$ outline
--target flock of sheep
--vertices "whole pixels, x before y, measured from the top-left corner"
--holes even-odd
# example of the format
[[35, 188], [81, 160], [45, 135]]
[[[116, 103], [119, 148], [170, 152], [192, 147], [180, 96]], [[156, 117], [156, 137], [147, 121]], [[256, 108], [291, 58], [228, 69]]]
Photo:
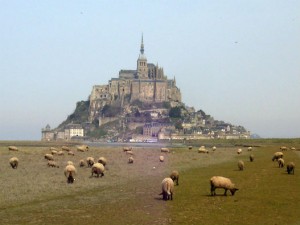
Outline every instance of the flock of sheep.
[[[87, 167], [91, 169], [91, 177], [95, 176], [98, 177], [103, 177], [107, 164], [107, 159], [102, 156], [96, 160], [90, 156], [85, 159], [81, 159], [78, 163], [79, 167]], [[210, 188], [212, 196], [216, 195], [216, 189], [219, 188], [224, 189], [224, 195], [228, 195], [227, 194], [228, 189], [233, 196], [237, 190], [234, 183], [228, 178], [220, 176], [213, 176], [210, 180]], [[163, 196], [163, 200], [172, 200], [174, 191], [174, 184], [179, 185], [179, 172], [175, 169], [170, 175], [170, 176], [163, 179], [161, 185], [162, 192], [159, 194]], [[59, 168], [59, 166], [55, 160], [55, 155], [59, 156], [66, 155], [64, 154], [74, 156], [75, 153], [67, 146], [62, 146], [60, 150], [56, 148], [52, 147], [48, 150], [51, 152], [45, 154], [44, 157], [47, 161], [47, 166], [52, 167]], [[75, 165], [72, 161], [68, 161], [64, 169], [64, 174], [67, 179], [67, 183], [71, 184], [75, 181], [75, 177], [77, 172]], [[280, 168], [284, 167], [283, 151], [287, 151], [288, 147], [281, 147], [279, 152], [275, 152], [272, 158], [272, 161], [277, 161]], [[123, 147], [123, 151], [128, 157], [128, 164], [133, 164], [135, 160], [133, 151], [131, 147]], [[19, 160], [16, 156], [9, 159], [9, 163], [13, 169], [17, 169], [19, 164]], [[289, 174], [294, 174], [295, 169], [295, 165], [293, 162], [289, 162], [286, 166], [287, 172]], [[158, 159], [160, 162], [164, 162], [164, 153], [170, 153], [170, 150], [168, 148], [161, 148], [161, 154]], [[89, 147], [86, 145], [76, 146], [78, 152], [85, 152], [89, 151]], [[238, 162], [238, 170], [243, 171], [245, 167], [244, 161], [240, 160]], [[205, 146], [201, 146], [198, 150], [199, 153], [209, 153]], [[11, 151], [18, 151], [18, 148], [14, 146], [10, 146], [7, 148]], [[249, 159], [250, 163], [254, 161], [254, 155], [250, 154]], [[238, 149], [236, 154], [242, 154], [242, 149]], [[217, 147], [212, 147], [212, 151], [216, 151]], [[252, 147], [248, 147], [248, 151], [252, 151]], [[188, 146], [188, 149], [192, 149], [194, 146]]]

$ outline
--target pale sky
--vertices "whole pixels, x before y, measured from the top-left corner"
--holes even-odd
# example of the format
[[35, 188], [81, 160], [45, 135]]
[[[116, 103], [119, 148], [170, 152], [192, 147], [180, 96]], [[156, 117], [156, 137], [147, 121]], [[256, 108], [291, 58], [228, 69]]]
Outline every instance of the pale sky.
[[63, 1], [59, 0], [43, 1], [0, 0], [0, 79], [1, 101], [0, 120], [0, 140], [41, 140], [41, 129], [48, 124], [54, 129], [73, 112], [78, 101], [87, 100], [94, 84], [107, 84], [110, 79], [117, 76], [120, 69], [135, 69], [140, 47], [141, 35], [144, 35], [145, 54], [149, 63], [160, 64], [169, 78], [176, 77], [177, 85], [181, 90], [183, 102], [197, 110], [201, 109], [215, 119], [243, 126], [252, 133], [256, 133], [265, 138], [290, 137], [300, 137], [300, 0], [225, 0], [199, 1], [79, 1], [75, 0]]

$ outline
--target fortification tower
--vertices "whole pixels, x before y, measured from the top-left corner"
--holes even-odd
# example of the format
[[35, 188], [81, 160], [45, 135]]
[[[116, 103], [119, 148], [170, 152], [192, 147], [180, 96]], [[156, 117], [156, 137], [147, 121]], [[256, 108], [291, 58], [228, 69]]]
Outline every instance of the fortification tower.
[[145, 55], [144, 54], [144, 49], [143, 38], [143, 34], [142, 37], [140, 51], [139, 57], [137, 61], [137, 78], [140, 79], [148, 79], [148, 72], [147, 59]]

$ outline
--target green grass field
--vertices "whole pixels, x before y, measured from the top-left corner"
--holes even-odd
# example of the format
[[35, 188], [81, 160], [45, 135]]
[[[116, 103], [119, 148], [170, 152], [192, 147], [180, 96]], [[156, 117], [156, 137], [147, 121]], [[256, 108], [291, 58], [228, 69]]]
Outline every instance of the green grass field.
[[[159, 148], [148, 145], [144, 147], [133, 147], [135, 161], [132, 165], [127, 163], [128, 156], [122, 151], [122, 147], [111, 146], [99, 147], [93, 147], [87, 152], [76, 152], [76, 143], [12, 142], [0, 142], [0, 224], [155, 224], [284, 224], [300, 224], [300, 177], [297, 167], [300, 163], [300, 139], [262, 139], [258, 140], [230, 140], [202, 141], [198, 143], [185, 143], [195, 147], [191, 150], [182, 145], [169, 146], [172, 153], [161, 153]], [[223, 196], [223, 190], [217, 190], [218, 195], [211, 197], [209, 179], [215, 175], [220, 175], [230, 178], [239, 189], [233, 197], [228, 191], [228, 196]], [[107, 169], [104, 177], [100, 178], [91, 177], [91, 168], [79, 168], [79, 160], [89, 156], [93, 156], [97, 160], [101, 155], [108, 159]], [[161, 181], [175, 169], [180, 172], [179, 186], [175, 186], [173, 201], [163, 201], [161, 194]], [[49, 168], [43, 154], [50, 152], [49, 147], [54, 146], [59, 147], [69, 144], [76, 155], [54, 156], [60, 168]], [[292, 161], [296, 164], [295, 175], [288, 175], [285, 168], [278, 168], [278, 163], [271, 160], [274, 152], [279, 151], [279, 147], [283, 145], [289, 147], [297, 147], [295, 151], [289, 150], [284, 152], [285, 163]], [[67, 184], [63, 171], [68, 160], [73, 161], [77, 169], [75, 184]], [[18, 157], [20, 161], [18, 168], [13, 170], [7, 161], [14, 156]], [[210, 150], [209, 154], [197, 153], [198, 148], [203, 144]], [[246, 163], [244, 171], [239, 171], [237, 165], [238, 160], [242, 160]], [[15, 145], [20, 149], [16, 152], [7, 150], [9, 145]], [[164, 155], [166, 161], [161, 163], [158, 159], [160, 155]], [[249, 161], [249, 154], [255, 154], [254, 162]], [[214, 153], [210, 149], [214, 144], [218, 147]], [[239, 156], [236, 152], [239, 147], [244, 151]], [[255, 146], [251, 152], [246, 150], [249, 145]]]

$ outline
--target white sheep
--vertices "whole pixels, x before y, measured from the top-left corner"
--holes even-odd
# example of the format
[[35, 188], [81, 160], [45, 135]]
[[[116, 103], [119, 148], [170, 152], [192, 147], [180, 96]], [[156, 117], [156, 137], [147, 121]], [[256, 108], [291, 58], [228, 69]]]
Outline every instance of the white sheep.
[[107, 163], [107, 159], [105, 157], [101, 157], [98, 159], [98, 163], [100, 163], [105, 167]]
[[216, 146], [213, 146], [212, 149], [214, 151], [217, 149]]
[[295, 163], [291, 162], [290, 161], [287, 165], [287, 173], [289, 174], [293, 173], [294, 174], [295, 167]]
[[279, 158], [278, 160], [278, 164], [279, 168], [283, 168], [284, 166], [284, 159], [283, 158]]
[[73, 151], [68, 151], [68, 155], [70, 155], [74, 156], [75, 155]]
[[18, 158], [17, 157], [13, 157], [9, 159], [9, 163], [13, 169], [17, 169], [19, 162]]
[[71, 149], [67, 146], [62, 146], [62, 150], [65, 151], [70, 151]]
[[242, 149], [238, 149], [237, 152], [237, 154], [241, 154], [242, 153]]
[[75, 164], [71, 161], [67, 161], [67, 165], [73, 165]]
[[123, 147], [123, 151], [126, 152], [127, 151], [131, 151], [132, 149], [132, 147]]
[[44, 158], [48, 160], [54, 160], [54, 158], [52, 154], [45, 154]]
[[289, 149], [285, 146], [281, 146], [280, 149], [282, 151], [287, 151]]
[[205, 150], [205, 146], [204, 149], [202, 145], [198, 150], [198, 153], [209, 153], [209, 152], [206, 148]]
[[134, 155], [133, 151], [132, 150], [128, 150], [127, 152], [126, 150], [126, 154], [130, 155]]
[[276, 160], [277, 162], [279, 158], [283, 158], [283, 153], [281, 152], [275, 152], [272, 158], [272, 161]]
[[84, 152], [89, 150], [89, 147], [86, 145], [79, 145], [81, 146], [77, 146], [77, 151]]
[[95, 162], [94, 158], [92, 157], [87, 157], [86, 161], [88, 166], [88, 167], [92, 167], [92, 166]]
[[244, 162], [241, 160], [238, 161], [238, 166], [239, 170], [242, 170], [240, 171], [244, 170]]
[[161, 152], [169, 153], [171, 151], [167, 148], [161, 148]]
[[50, 147], [49, 149], [50, 151], [55, 150], [53, 151], [58, 151], [58, 149], [54, 147]]
[[248, 151], [252, 151], [252, 147], [250, 147], [252, 146], [248, 147]]
[[64, 152], [63, 151], [59, 151], [58, 150], [57, 155], [62, 156], [64, 155]]
[[48, 167], [52, 167], [59, 168], [59, 167], [55, 161], [49, 160], [48, 159], [48, 164], [47, 162]]
[[173, 180], [170, 178], [168, 177], [164, 179], [163, 180], [161, 184], [162, 188], [162, 193], [159, 194], [162, 195], [163, 195], [163, 200], [173, 200], [174, 184]]
[[128, 163], [131, 164], [134, 162], [134, 159], [131, 155], [128, 159]]
[[173, 181], [174, 183], [176, 180], [176, 185], [179, 185], [179, 172], [176, 170], [172, 171], [172, 173], [170, 175], [170, 177]]
[[98, 178], [100, 174], [102, 178], [103, 175], [104, 177], [104, 173], [105, 169], [104, 166], [100, 163], [97, 163], [93, 164], [91, 171], [91, 175], [92, 177], [94, 173], [95, 174], [97, 175]]
[[159, 160], [160, 162], [164, 162], [164, 156], [159, 156]]
[[18, 151], [18, 148], [15, 146], [8, 146], [8, 149], [11, 151]]
[[219, 176], [214, 176], [210, 179], [211, 191], [211, 196], [216, 195], [216, 191], [214, 191], [218, 188], [221, 188], [225, 190], [224, 194], [226, 197], [227, 193], [227, 190], [231, 190], [230, 191], [233, 196], [237, 190], [239, 189], [235, 188], [235, 184], [232, 183], [230, 179], [225, 177]]
[[51, 153], [53, 155], [57, 155], [59, 153], [55, 150], [52, 150]]
[[73, 183], [75, 180], [74, 176], [76, 175], [76, 167], [75, 169], [74, 165], [67, 165], [65, 168], [64, 173], [67, 178], [67, 183]]

